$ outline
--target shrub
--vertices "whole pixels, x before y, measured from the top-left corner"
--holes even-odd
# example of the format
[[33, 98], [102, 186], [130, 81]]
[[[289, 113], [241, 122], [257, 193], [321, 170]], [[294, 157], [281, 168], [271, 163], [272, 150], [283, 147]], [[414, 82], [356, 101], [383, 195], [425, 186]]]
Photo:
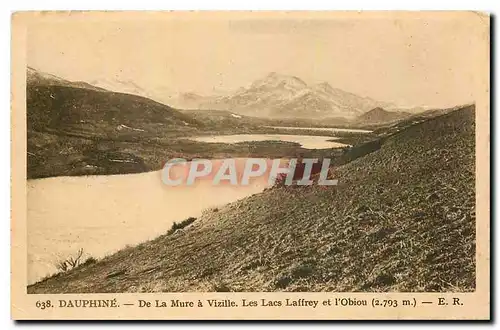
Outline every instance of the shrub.
[[191, 217], [188, 218], [178, 223], [176, 222], [173, 223], [171, 228], [167, 233], [167, 235], [170, 235], [176, 232], [177, 230], [182, 229], [193, 223], [196, 219], [197, 218]]
[[64, 272], [68, 271], [77, 267], [81, 265], [88, 265], [97, 262], [97, 259], [96, 259], [92, 257], [88, 257], [84, 262], [83, 260], [84, 252], [83, 248], [78, 250], [76, 254], [74, 256], [70, 256], [63, 260], [60, 260], [56, 262], [56, 267], [59, 271]]
[[89, 257], [81, 264], [84, 265], [89, 265], [97, 263], [97, 259], [93, 257]]

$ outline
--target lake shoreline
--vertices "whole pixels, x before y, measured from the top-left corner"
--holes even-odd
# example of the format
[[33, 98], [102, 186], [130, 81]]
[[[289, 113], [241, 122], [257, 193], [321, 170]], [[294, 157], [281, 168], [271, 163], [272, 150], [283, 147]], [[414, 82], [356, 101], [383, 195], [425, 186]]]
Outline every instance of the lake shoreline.
[[339, 139], [338, 137], [326, 136], [298, 135], [290, 134], [235, 134], [231, 135], [203, 136], [196, 136], [188, 138], [190, 140], [207, 143], [215, 143], [234, 144], [252, 142], [277, 142], [294, 143], [299, 144], [300, 148], [307, 149], [334, 149], [338, 148], [349, 147], [350, 145], [334, 141]]
[[[171, 229], [173, 225], [191, 217], [197, 218], [208, 210], [221, 207], [244, 198], [261, 192], [268, 187], [267, 179], [263, 177], [252, 180], [248, 186], [212, 185], [210, 180], [198, 180], [195, 186], [171, 187], [164, 184], [161, 179], [161, 170], [151, 172], [117, 176], [58, 177], [47, 180], [31, 180], [27, 182], [28, 205], [28, 276], [30, 284], [57, 273], [57, 262], [71, 256], [80, 249], [84, 250], [85, 256], [100, 259], [117, 251], [155, 238]], [[246, 158], [237, 158], [237, 163], [244, 163]], [[189, 208], [178, 209], [178, 205], [190, 205]]]
[[[31, 132], [31, 141], [40, 145], [35, 149], [28, 147], [27, 160], [28, 160], [27, 179], [37, 179], [51, 177], [99, 175], [112, 175], [150, 172], [161, 169], [166, 160], [174, 158], [183, 158], [189, 160], [196, 158], [213, 159], [246, 157], [257, 158], [272, 158], [295, 157], [300, 153], [309, 158], [328, 156], [334, 158], [341, 155], [340, 149], [304, 149], [298, 143], [282, 141], [254, 141], [231, 144], [225, 143], [208, 143], [189, 140], [187, 136], [165, 139], [146, 139], [141, 142], [108, 139], [104, 140], [56, 134], [52, 132]], [[351, 134], [341, 133], [340, 136], [331, 136], [328, 140], [334, 138], [336, 143], [356, 145], [378, 138], [374, 133], [362, 134]], [[206, 132], [199, 132], [195, 136], [215, 136]], [[109, 159], [124, 160], [128, 162], [113, 162]], [[219, 132], [217, 136], [226, 135], [230, 132]], [[40, 141], [52, 141], [48, 145]], [[303, 135], [309, 136], [309, 132]]]

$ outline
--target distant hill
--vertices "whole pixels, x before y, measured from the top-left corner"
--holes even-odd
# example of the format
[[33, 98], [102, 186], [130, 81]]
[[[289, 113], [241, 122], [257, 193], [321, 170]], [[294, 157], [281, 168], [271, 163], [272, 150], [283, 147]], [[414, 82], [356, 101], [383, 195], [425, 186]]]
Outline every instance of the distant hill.
[[169, 127], [175, 126], [182, 127], [191, 125], [195, 126], [199, 124], [189, 116], [160, 103], [136, 95], [111, 92], [89, 84], [78, 82], [71, 82], [50, 74], [42, 73], [28, 67], [27, 86], [27, 120], [28, 128], [40, 131], [48, 129], [53, 131], [70, 130], [86, 130], [96, 135], [105, 131], [114, 130], [123, 125], [142, 129], [144, 124], [159, 124]]
[[130, 94], [134, 94], [139, 96], [148, 97], [148, 92], [134, 82], [130, 80], [125, 81], [118, 79], [102, 79], [98, 80], [94, 80], [90, 81], [90, 84], [101, 87], [102, 88], [114, 92]]
[[406, 118], [413, 114], [406, 112], [387, 111], [380, 107], [377, 107], [363, 114], [356, 118], [356, 123], [369, 124], [376, 124], [393, 122], [399, 120]]
[[26, 92], [27, 100], [27, 175], [28, 179], [64, 175], [111, 174], [144, 172], [152, 168], [157, 168], [166, 157], [170, 149], [156, 147], [155, 142], [166, 138], [167, 132], [171, 136], [187, 134], [196, 134], [203, 123], [166, 105], [136, 95], [112, 92], [86, 83], [72, 82], [28, 67]]
[[179, 109], [192, 110], [201, 110], [199, 109], [213, 110], [228, 111], [224, 109], [224, 110], [214, 108], [214, 109], [210, 108], [210, 103], [216, 102], [217, 98], [216, 96], [204, 96], [191, 92], [186, 93], [181, 93], [175, 96], [176, 97], [171, 97], [168, 104], [174, 107]]
[[245, 116], [233, 113], [229, 111], [221, 110], [179, 110], [180, 112], [185, 114], [200, 122], [204, 122], [204, 125], [210, 126], [215, 128], [228, 127], [242, 127], [255, 128], [255, 126], [259, 124], [263, 124], [267, 123], [264, 119], [252, 118]]
[[151, 89], [141, 86], [137, 83], [131, 79], [126, 80], [115, 78], [109, 78], [105, 79], [101, 79], [95, 80], [90, 81], [90, 84], [103, 88], [110, 91], [121, 93], [132, 94], [144, 97], [155, 101], [161, 103], [172, 106], [172, 91], [165, 87], [160, 86]]
[[475, 107], [469, 106], [405, 127], [380, 141], [378, 148], [335, 169], [339, 185], [326, 187], [310, 186], [274, 188], [205, 213], [192, 224], [178, 231], [166, 233], [156, 239], [118, 252], [99, 261], [52, 277], [28, 287], [28, 293], [138, 292], [219, 291], [251, 292], [274, 291], [329, 292], [470, 292], [476, 289], [475, 238], [476, 223], [475, 196]]
[[353, 118], [377, 106], [393, 107], [393, 104], [377, 101], [367, 97], [363, 97], [332, 87], [326, 82], [315, 85], [309, 85], [298, 77], [285, 75], [273, 72], [261, 79], [255, 81], [247, 88], [240, 88], [235, 92], [226, 96], [212, 97], [201, 96], [191, 93], [179, 96], [177, 106], [189, 109], [203, 109], [226, 110], [253, 117], [294, 118], [326, 118], [330, 117]]
[[27, 67], [27, 86], [57, 86], [66, 87], [81, 88], [98, 91], [106, 91], [106, 89], [98, 87], [88, 83], [84, 82], [77, 81], [77, 82], [67, 80], [51, 74], [39, 71], [31, 67]]

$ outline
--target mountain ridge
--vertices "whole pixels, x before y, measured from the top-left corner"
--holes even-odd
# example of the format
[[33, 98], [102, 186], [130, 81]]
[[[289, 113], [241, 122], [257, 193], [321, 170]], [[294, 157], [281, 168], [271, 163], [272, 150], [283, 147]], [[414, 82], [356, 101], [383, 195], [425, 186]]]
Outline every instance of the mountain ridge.
[[297, 77], [271, 72], [266, 76], [253, 82], [247, 87], [241, 87], [234, 93], [220, 97], [204, 96], [193, 93], [186, 95], [181, 94], [178, 99], [177, 108], [185, 105], [189, 108], [233, 111], [240, 114], [261, 117], [294, 118], [320, 118], [333, 117], [354, 118], [373, 108], [380, 106], [392, 108], [397, 107], [391, 103], [378, 101], [368, 97], [364, 97], [333, 87], [327, 82], [322, 82], [315, 84], [308, 84], [303, 80]]
[[[297, 118], [323, 120], [330, 118], [340, 118], [357, 122], [362, 122], [359, 117], [375, 108], [389, 109], [393, 114], [403, 110], [392, 103], [378, 101], [369, 97], [364, 97], [332, 86], [326, 81], [309, 85], [299, 77], [272, 72], [264, 77], [254, 81], [246, 87], [240, 87], [236, 91], [223, 95], [203, 96], [194, 92], [178, 93], [175, 97], [167, 89], [147, 90], [131, 80], [109, 79], [93, 80], [88, 83], [79, 81], [75, 82], [47, 73], [42, 72], [28, 66], [27, 83], [48, 86], [60, 86], [80, 88], [104, 92], [111, 92], [135, 95], [147, 98], [173, 108], [189, 110], [223, 110], [246, 116], [282, 119]], [[402, 118], [406, 116], [393, 116]]]
[[108, 90], [91, 84], [86, 82], [80, 81], [71, 81], [52, 74], [41, 71], [27, 65], [26, 78], [27, 85], [50, 86], [57, 86], [78, 88], [94, 90], [95, 91], [108, 91]]
[[394, 111], [388, 111], [380, 107], [376, 107], [365, 113], [359, 116], [356, 120], [359, 123], [369, 124], [373, 124], [388, 123], [400, 120], [411, 116], [411, 114], [407, 112], [399, 111], [398, 112]]

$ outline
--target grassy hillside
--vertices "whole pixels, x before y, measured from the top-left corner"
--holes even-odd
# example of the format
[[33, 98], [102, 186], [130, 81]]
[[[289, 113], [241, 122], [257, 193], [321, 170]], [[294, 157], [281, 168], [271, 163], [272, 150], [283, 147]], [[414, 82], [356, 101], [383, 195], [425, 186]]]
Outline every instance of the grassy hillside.
[[[27, 75], [27, 158], [28, 162], [27, 175], [28, 179], [63, 175], [110, 174], [144, 172], [153, 168], [159, 168], [166, 157], [172, 154], [170, 149], [158, 155], [160, 147], [155, 139], [169, 135], [189, 134], [196, 135], [204, 125], [191, 117], [167, 106], [140, 96], [112, 92], [81, 82], [71, 82], [55, 76], [28, 68]], [[142, 144], [149, 144], [148, 157], [141, 157]]]
[[39, 71], [35, 69], [28, 66], [27, 69], [27, 84], [31, 86], [37, 85], [40, 86], [63, 86], [68, 87], [83, 88], [98, 91], [107, 91], [107, 90], [90, 84], [85, 82], [79, 81], [69, 81], [60, 77], [47, 73]]
[[474, 107], [467, 107], [408, 127], [385, 138], [378, 149], [335, 169], [340, 185], [326, 188], [316, 186], [273, 188], [213, 211], [207, 212], [188, 227], [116, 253], [99, 261], [47, 279], [28, 287], [28, 293], [203, 291], [473, 291], [475, 287], [475, 143]]
[[82, 88], [55, 86], [34, 86], [28, 85], [27, 94], [27, 119], [28, 129], [40, 131], [51, 129], [61, 131], [68, 130], [96, 136], [103, 134], [120, 135], [122, 125], [138, 129], [148, 129], [143, 125], [154, 124], [160, 124], [166, 127], [172, 127], [199, 126], [199, 124], [189, 116], [183, 114], [169, 107], [146, 98], [128, 94], [98, 91]]

